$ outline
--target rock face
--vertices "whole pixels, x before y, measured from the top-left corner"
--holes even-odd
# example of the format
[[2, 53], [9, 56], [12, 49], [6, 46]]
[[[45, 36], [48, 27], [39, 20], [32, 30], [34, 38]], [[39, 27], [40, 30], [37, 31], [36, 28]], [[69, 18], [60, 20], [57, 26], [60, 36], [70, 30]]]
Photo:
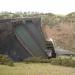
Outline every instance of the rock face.
[[53, 39], [55, 42], [56, 47], [58, 47], [58, 46], [66, 50], [68, 50], [75, 51], [75, 31], [74, 27], [75, 29], [74, 25], [73, 25], [70, 23], [58, 23], [60, 24], [53, 26], [55, 27], [50, 28], [47, 24], [43, 29], [43, 30], [46, 35], [45, 37], [48, 38], [53, 38]]
[[21, 19], [8, 19], [0, 20], [0, 54], [5, 54], [10, 56], [8, 57], [10, 57], [14, 60], [20, 60], [27, 59], [27, 58], [35, 56], [36, 57], [47, 57], [47, 55], [45, 51], [46, 49], [46, 44], [45, 39], [42, 32], [41, 27], [41, 19], [39, 18], [25, 18]]

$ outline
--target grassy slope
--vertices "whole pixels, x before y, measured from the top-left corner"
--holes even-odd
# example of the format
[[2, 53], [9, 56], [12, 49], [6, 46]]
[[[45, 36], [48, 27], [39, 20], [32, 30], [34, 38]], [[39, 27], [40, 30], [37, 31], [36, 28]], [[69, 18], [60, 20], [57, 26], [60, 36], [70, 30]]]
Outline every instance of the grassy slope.
[[13, 67], [6, 66], [4, 65], [0, 65], [0, 75], [75, 75], [75, 68], [64, 67], [51, 65], [49, 64], [44, 64], [46, 63], [42, 64], [38, 63], [37, 65], [37, 63], [33, 64], [33, 63], [28, 64], [22, 63], [15, 63], [15, 66]]

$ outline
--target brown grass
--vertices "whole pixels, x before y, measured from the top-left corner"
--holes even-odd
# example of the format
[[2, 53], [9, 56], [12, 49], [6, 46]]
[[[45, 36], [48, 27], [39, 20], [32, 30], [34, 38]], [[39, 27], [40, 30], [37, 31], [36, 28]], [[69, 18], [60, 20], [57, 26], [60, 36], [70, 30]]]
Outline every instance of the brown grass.
[[32, 63], [28, 64], [22, 63], [15, 63], [15, 66], [13, 67], [2, 65], [0, 65], [0, 75], [75, 75], [75, 68], [71, 68], [67, 67], [57, 66], [51, 65], [47, 63], [42, 63], [44, 64], [38, 63], [34, 63], [36, 64]]

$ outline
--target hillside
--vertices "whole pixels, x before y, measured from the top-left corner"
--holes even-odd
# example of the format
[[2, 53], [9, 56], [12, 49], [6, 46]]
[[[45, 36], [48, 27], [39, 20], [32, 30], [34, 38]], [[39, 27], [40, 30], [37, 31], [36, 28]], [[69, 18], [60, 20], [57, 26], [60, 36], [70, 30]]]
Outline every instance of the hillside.
[[53, 38], [55, 42], [55, 44], [58, 48], [59, 47], [66, 49], [75, 51], [75, 13], [71, 13], [66, 16], [64, 17], [63, 18], [59, 23], [54, 25], [54, 26], [51, 27], [50, 25], [44, 25], [43, 30], [44, 30], [44, 34], [47, 34], [45, 35], [47, 40], [47, 38]]

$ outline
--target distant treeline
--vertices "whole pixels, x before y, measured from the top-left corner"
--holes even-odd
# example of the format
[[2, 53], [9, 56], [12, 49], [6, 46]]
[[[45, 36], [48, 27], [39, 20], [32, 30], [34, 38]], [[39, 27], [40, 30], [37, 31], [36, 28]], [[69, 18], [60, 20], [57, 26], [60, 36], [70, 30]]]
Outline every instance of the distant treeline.
[[18, 18], [31, 17], [35, 17], [33, 16], [37, 17], [41, 17], [41, 21], [43, 25], [46, 25], [53, 26], [59, 23], [60, 22], [65, 22], [63, 21], [70, 22], [75, 22], [75, 12], [73, 12], [65, 16], [60, 15], [56, 15], [52, 13], [45, 13], [31, 12], [14, 12], [16, 13], [8, 12], [1, 12], [0, 15], [0, 19], [5, 19], [9, 18], [7, 19], [14, 18]]

